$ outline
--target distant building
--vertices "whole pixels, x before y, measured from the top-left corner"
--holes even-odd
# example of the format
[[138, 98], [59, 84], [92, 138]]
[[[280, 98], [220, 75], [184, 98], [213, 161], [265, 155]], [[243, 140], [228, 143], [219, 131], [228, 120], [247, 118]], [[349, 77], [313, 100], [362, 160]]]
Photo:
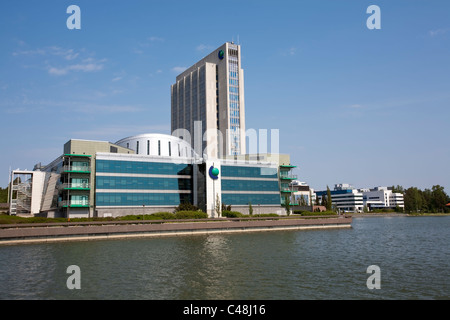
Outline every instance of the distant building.
[[295, 181], [292, 181], [291, 185], [293, 192], [293, 201], [295, 204], [307, 206], [312, 206], [315, 204], [316, 198], [316, 194], [313, 188], [312, 188], [305, 182], [301, 182], [297, 180], [293, 180]]
[[374, 210], [381, 209], [379, 210], [387, 209], [404, 208], [404, 201], [403, 194], [399, 193], [394, 193], [390, 188], [386, 187], [377, 187], [370, 189], [359, 189], [359, 191], [363, 193], [363, 197], [364, 205], [370, 210]]
[[[335, 184], [334, 190], [330, 190], [331, 195], [332, 205], [335, 206], [338, 211], [343, 212], [362, 212], [364, 206], [363, 199], [363, 194], [356, 189], [354, 189], [351, 185], [347, 184]], [[322, 197], [327, 197], [327, 190], [315, 192], [320, 204], [322, 201]]]

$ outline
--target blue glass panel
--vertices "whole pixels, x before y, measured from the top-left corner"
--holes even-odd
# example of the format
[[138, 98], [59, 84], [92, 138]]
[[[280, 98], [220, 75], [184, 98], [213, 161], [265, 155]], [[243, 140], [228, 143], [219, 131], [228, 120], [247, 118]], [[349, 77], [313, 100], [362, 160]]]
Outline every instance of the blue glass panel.
[[280, 194], [271, 194], [267, 195], [263, 194], [222, 194], [222, 203], [229, 205], [247, 205], [250, 203], [254, 206], [259, 204], [264, 205], [275, 205], [277, 206], [281, 204], [280, 198]]
[[100, 207], [103, 206], [148, 206], [177, 206], [181, 203], [187, 202], [192, 203], [192, 198], [190, 194], [160, 194], [150, 193], [146, 194], [136, 193], [131, 194], [129, 193], [96, 193], [96, 205]]
[[277, 168], [255, 167], [230, 166], [229, 166], [221, 166], [222, 176], [227, 177], [243, 177], [266, 178], [278, 178], [278, 172]]
[[129, 177], [116, 177], [96, 176], [96, 182], [97, 188], [102, 189], [129, 189], [152, 190], [192, 190], [192, 184], [190, 179], [162, 178]]
[[129, 161], [107, 160], [96, 160], [96, 167], [97, 172], [112, 173], [126, 173], [149, 174], [179, 175], [190, 175], [192, 172], [192, 166], [188, 164], [161, 163], [151, 162], [137, 162]]
[[244, 180], [227, 180], [221, 179], [221, 186], [222, 190], [227, 191], [279, 191], [279, 185], [278, 181], [274, 181]]

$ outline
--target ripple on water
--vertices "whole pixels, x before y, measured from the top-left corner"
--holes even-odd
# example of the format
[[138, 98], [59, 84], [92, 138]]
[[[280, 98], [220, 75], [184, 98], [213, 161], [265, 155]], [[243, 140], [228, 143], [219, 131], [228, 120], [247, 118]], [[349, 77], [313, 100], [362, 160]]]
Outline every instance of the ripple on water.
[[[349, 229], [223, 234], [176, 237], [8, 246], [0, 247], [0, 299], [244, 299], [450, 299], [448, 272], [450, 268], [450, 250], [448, 244], [450, 217], [431, 218], [358, 218], [353, 220], [353, 227]], [[73, 264], [81, 267], [82, 290], [68, 290], [66, 286], [67, 277], [66, 268]], [[369, 290], [365, 284], [368, 278], [367, 267], [374, 264], [381, 268], [381, 290]]]

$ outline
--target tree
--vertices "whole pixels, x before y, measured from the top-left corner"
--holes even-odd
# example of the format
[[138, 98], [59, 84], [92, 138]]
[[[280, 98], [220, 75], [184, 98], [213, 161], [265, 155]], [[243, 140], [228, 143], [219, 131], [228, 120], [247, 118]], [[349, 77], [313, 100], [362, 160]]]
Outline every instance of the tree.
[[431, 190], [429, 189], [421, 190], [415, 187], [411, 187], [405, 190], [404, 194], [405, 212], [430, 212], [435, 213], [442, 212], [446, 212], [449, 210], [446, 206], [449, 200], [448, 196], [445, 192], [443, 187], [439, 185], [434, 185]]
[[221, 205], [219, 195], [218, 193], [216, 196], [216, 201], [215, 212], [216, 212], [218, 217], [222, 216], [221, 215]]
[[249, 202], [249, 215], [252, 216], [253, 214], [253, 208], [251, 202]]
[[0, 188], [0, 203], [7, 203], [8, 201], [8, 188], [2, 189], [4, 188]]
[[406, 188], [404, 195], [405, 212], [420, 212], [423, 208], [424, 204], [424, 200], [423, 196], [422, 191], [415, 187], [411, 187], [407, 189]]
[[395, 187], [396, 186], [392, 186], [392, 192], [395, 193], [399, 193], [404, 194], [405, 191], [402, 186], [398, 185]]
[[303, 195], [301, 195], [300, 198], [300, 204], [299, 202], [300, 206], [306, 206], [306, 201]]
[[287, 216], [291, 215], [290, 214], [290, 204], [289, 197], [286, 193], [285, 198], [284, 205], [283, 205], [286, 211]]
[[445, 192], [443, 187], [439, 185], [436, 185], [432, 187], [431, 196], [431, 205], [434, 211], [432, 212], [445, 212], [446, 208], [446, 205], [448, 201], [448, 196]]
[[327, 194], [326, 207], [327, 211], [331, 211], [332, 209], [332, 205], [331, 192], [328, 186], [327, 187]]
[[321, 205], [326, 207], [327, 205], [326, 197], [324, 193], [321, 197]]

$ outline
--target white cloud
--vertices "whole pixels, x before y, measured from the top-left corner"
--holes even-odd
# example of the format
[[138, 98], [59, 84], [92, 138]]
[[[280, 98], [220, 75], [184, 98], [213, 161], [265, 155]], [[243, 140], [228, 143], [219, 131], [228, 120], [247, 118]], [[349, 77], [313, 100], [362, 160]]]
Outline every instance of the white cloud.
[[364, 106], [360, 104], [352, 104], [354, 105], [349, 105], [348, 108], [355, 109], [360, 109], [364, 108]]
[[187, 69], [186, 67], [176, 66], [178, 67], [174, 67], [171, 69], [173, 72], [180, 73], [181, 73]]
[[198, 51], [209, 51], [214, 50], [214, 47], [210, 45], [201, 44], [196, 47], [197, 52]]
[[103, 104], [105, 105], [97, 104], [87, 103], [82, 105], [82, 106], [77, 108], [77, 111], [84, 113], [92, 114], [93, 113], [123, 113], [138, 112], [144, 110], [140, 107], [129, 105], [113, 105]]
[[50, 67], [48, 71], [49, 74], [56, 75], [63, 75], [67, 74], [67, 70], [63, 68], [60, 68]]
[[29, 50], [21, 50], [13, 52], [14, 57], [15, 56], [23, 55], [30, 56], [34, 55], [53, 56], [57, 56], [62, 57], [67, 60], [71, 60], [75, 59], [79, 56], [79, 52], [75, 52], [75, 50], [73, 49], [66, 49], [56, 46], [50, 46], [48, 47], [40, 48]]
[[450, 31], [450, 28], [444, 28], [446, 29], [441, 29], [431, 30], [430, 29], [429, 34], [431, 37], [435, 37], [440, 35], [445, 34]]
[[[85, 54], [85, 50], [83, 49], [77, 51], [73, 49], [68, 49], [57, 46], [48, 46], [48, 47], [26, 50], [20, 50], [13, 52], [13, 56], [43, 56], [47, 57], [45, 61], [47, 72], [52, 75], [58, 76], [67, 75], [70, 71], [81, 72], [93, 72], [103, 70], [105, 59], [98, 60], [91, 57], [87, 54]], [[48, 57], [53, 57], [52, 59], [48, 59]]]
[[170, 125], [151, 125], [147, 126], [125, 125], [109, 125], [104, 127], [99, 127], [97, 126], [94, 128], [86, 130], [72, 132], [71, 135], [79, 138], [96, 139], [102, 138], [113, 139], [120, 139], [124, 137], [144, 133], [164, 133], [168, 134], [170, 131]]
[[65, 75], [70, 71], [93, 72], [99, 71], [103, 69], [104, 65], [103, 66], [104, 59], [102, 60], [96, 61], [91, 58], [87, 58], [89, 59], [84, 59], [81, 63], [75, 64], [70, 65], [62, 67], [54, 67], [50, 66], [48, 69], [48, 73], [52, 75], [60, 76], [61, 75]]
[[162, 42], [165, 40], [163, 39], [164, 38], [153, 36], [150, 37], [146, 39], [152, 42]]
[[123, 78], [119, 76], [114, 78], [110, 81], [115, 82], [119, 81]]
[[282, 49], [281, 54], [283, 56], [295, 56], [298, 52], [298, 48], [294, 47], [292, 47], [288, 49]]

